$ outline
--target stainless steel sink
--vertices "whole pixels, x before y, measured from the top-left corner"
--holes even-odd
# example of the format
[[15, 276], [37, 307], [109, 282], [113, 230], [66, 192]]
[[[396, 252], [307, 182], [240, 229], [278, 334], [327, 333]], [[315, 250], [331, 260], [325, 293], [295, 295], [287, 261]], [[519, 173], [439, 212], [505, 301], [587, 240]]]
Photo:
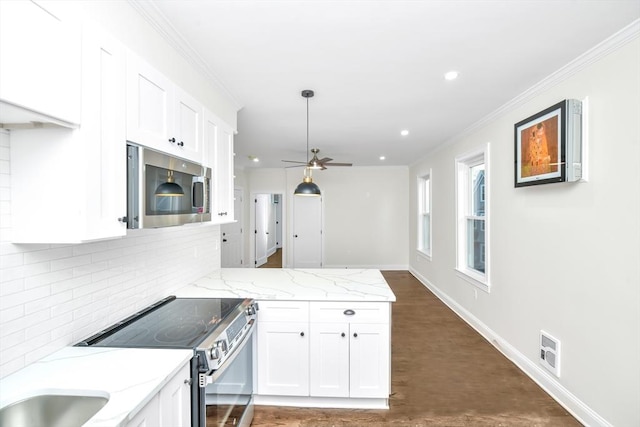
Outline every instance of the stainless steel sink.
[[0, 410], [0, 426], [23, 427], [80, 427], [108, 403], [108, 398], [99, 396], [59, 395], [51, 394], [33, 396], [11, 404]]

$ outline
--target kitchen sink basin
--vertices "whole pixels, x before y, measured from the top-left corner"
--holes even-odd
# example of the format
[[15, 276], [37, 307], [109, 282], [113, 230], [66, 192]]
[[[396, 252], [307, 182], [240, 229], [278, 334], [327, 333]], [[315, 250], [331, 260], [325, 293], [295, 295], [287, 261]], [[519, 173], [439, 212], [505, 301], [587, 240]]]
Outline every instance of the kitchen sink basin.
[[108, 403], [108, 398], [100, 396], [67, 395], [51, 394], [42, 394], [18, 401], [0, 409], [0, 426], [23, 427], [80, 427]]

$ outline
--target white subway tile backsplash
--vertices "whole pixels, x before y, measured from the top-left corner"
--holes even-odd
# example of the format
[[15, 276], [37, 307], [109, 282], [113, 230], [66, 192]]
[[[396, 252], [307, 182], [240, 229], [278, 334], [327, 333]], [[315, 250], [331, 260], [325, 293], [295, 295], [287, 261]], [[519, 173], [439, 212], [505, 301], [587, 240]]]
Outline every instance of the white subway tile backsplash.
[[24, 291], [24, 278], [19, 278], [21, 279], [17, 279], [9, 281], [2, 281], [0, 287], [0, 297], [18, 292]]
[[69, 246], [64, 246], [53, 249], [54, 248], [47, 248], [44, 250], [40, 250], [28, 252], [27, 251], [24, 255], [25, 264], [41, 263], [42, 262], [66, 258], [73, 256], [73, 249]]
[[25, 307], [22, 305], [18, 305], [0, 310], [0, 323], [8, 322], [22, 317], [25, 315]]
[[79, 256], [74, 256], [50, 261], [50, 267], [51, 271], [54, 271], [66, 269], [70, 269], [76, 267], [80, 267], [84, 265], [89, 265], [92, 261], [91, 255], [83, 255]]
[[27, 302], [47, 297], [51, 295], [50, 288], [51, 287], [46, 286], [23, 291], [18, 293], [14, 293], [6, 296], [0, 299], [0, 310], [2, 310], [13, 307], [18, 306], [22, 306]]
[[73, 269], [67, 269], [63, 270], [45, 273], [27, 277], [25, 279], [25, 289], [30, 289], [70, 279], [73, 277]]
[[10, 160], [9, 151], [2, 148], [10, 146], [7, 135], [0, 130], [0, 376], [1, 378], [61, 348], [86, 338], [143, 308], [207, 273], [220, 267], [219, 240], [219, 226], [188, 226], [149, 230], [128, 230], [127, 237], [75, 245], [11, 244]]

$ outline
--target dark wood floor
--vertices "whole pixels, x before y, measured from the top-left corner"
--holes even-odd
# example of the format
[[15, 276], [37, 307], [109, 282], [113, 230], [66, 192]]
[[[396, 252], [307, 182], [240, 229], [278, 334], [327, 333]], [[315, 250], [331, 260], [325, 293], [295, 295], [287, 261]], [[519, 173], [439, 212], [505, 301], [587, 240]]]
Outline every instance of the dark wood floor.
[[256, 406], [252, 427], [278, 426], [331, 427], [361, 426], [374, 427], [399, 426], [415, 427], [432, 426], [541, 426], [550, 427], [581, 426], [578, 422], [538, 386], [424, 287], [409, 272], [383, 272], [398, 300], [393, 306], [392, 331], [392, 391], [389, 410], [356, 410], [291, 408]]
[[267, 258], [267, 262], [259, 267], [260, 268], [282, 268], [282, 249], [278, 248], [275, 253], [270, 256]]

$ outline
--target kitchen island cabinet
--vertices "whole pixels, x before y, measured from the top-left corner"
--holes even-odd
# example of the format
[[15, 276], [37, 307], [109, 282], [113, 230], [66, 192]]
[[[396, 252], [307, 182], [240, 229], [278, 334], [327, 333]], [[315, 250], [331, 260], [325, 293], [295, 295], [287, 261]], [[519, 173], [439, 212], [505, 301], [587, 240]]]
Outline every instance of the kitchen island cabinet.
[[257, 332], [257, 393], [265, 395], [300, 396], [308, 395], [309, 389], [309, 325], [308, 320], [309, 306], [308, 302], [292, 301], [259, 301]]
[[390, 391], [390, 367], [391, 303], [395, 301], [395, 296], [378, 270], [324, 269], [220, 269], [177, 291], [178, 297], [232, 297], [253, 298], [258, 300], [256, 364], [257, 374], [255, 404], [314, 407], [368, 408], [387, 408]]

